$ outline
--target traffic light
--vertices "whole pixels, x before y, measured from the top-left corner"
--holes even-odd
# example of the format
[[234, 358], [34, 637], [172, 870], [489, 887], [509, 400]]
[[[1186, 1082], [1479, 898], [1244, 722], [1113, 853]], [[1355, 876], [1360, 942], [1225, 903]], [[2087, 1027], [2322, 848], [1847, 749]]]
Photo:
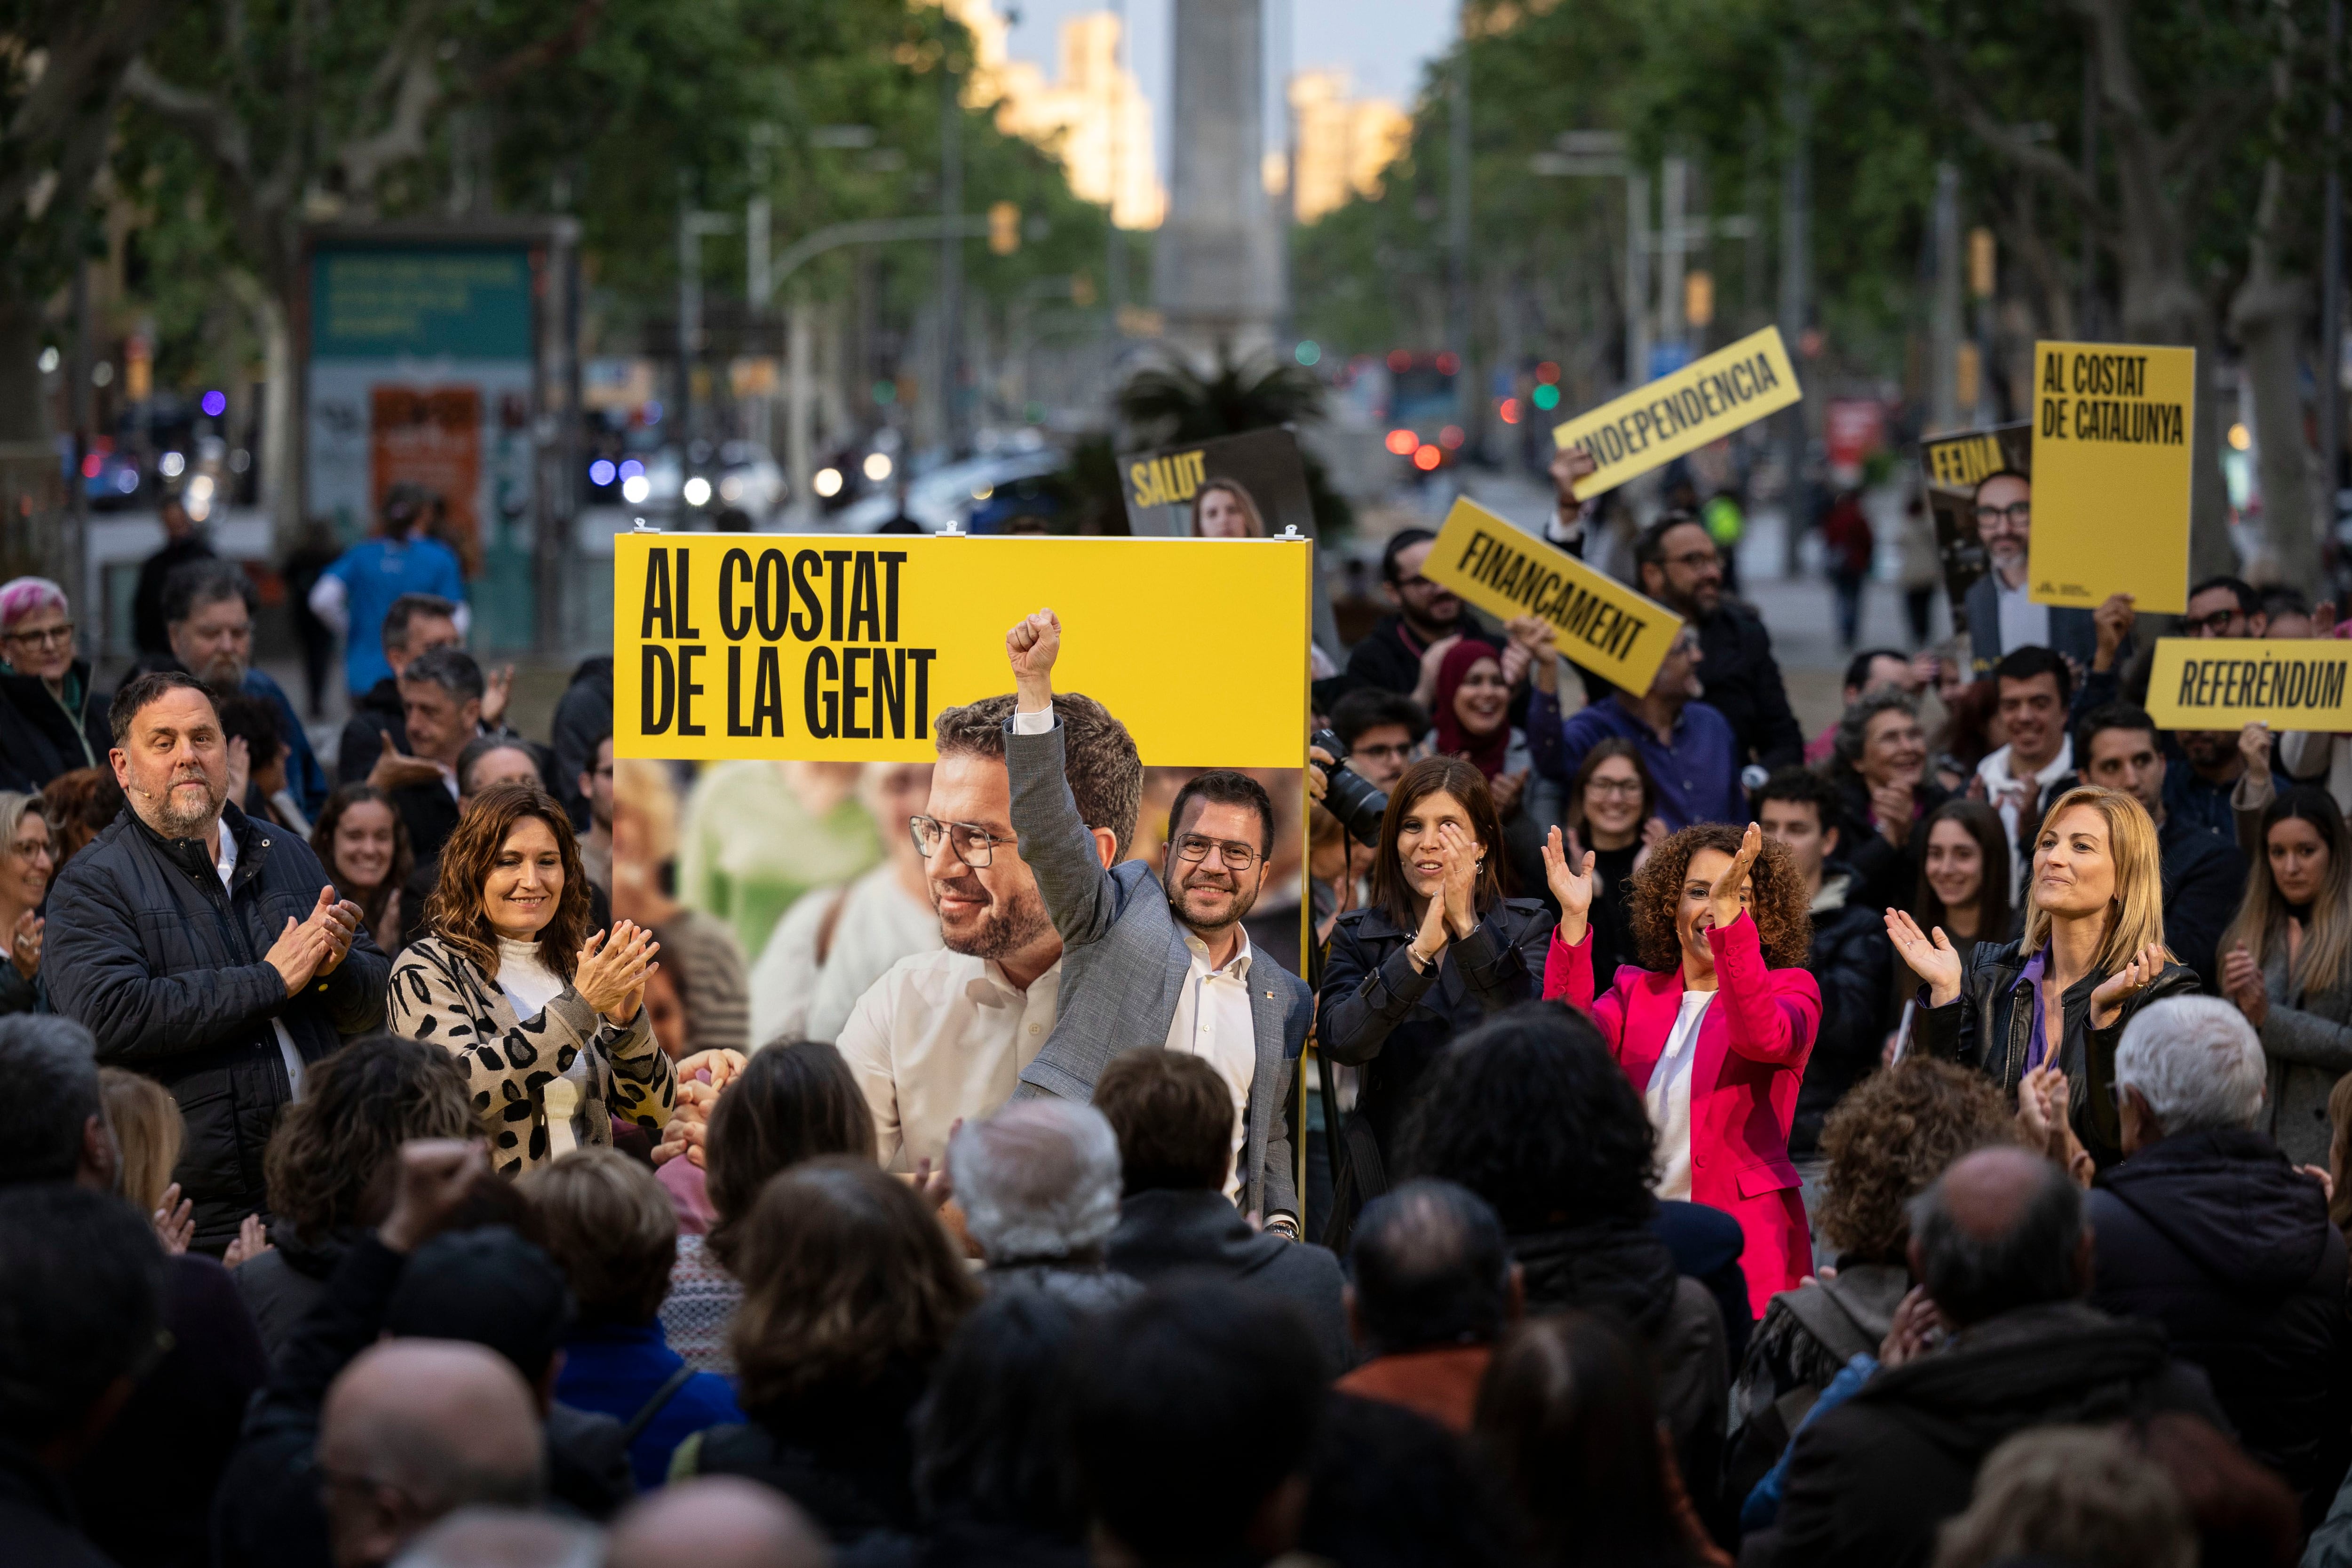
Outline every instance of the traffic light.
[[1000, 201], [992, 205], [988, 212], [989, 245], [992, 253], [1001, 256], [1011, 255], [1018, 249], [1020, 243], [1020, 209], [1013, 202]]

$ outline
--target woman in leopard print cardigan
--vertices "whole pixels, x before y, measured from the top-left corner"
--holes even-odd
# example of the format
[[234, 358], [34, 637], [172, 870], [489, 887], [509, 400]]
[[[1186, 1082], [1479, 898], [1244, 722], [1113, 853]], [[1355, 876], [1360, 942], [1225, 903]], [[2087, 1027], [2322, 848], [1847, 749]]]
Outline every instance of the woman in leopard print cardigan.
[[467, 1069], [473, 1107], [499, 1173], [512, 1177], [538, 1168], [575, 1145], [611, 1143], [611, 1116], [617, 1113], [656, 1134], [671, 1114], [677, 1079], [672, 1064], [656, 1042], [641, 999], [659, 947], [643, 929], [623, 921], [609, 932], [588, 932], [588, 885], [566, 813], [536, 785], [493, 785], [473, 802], [442, 853], [439, 881], [425, 909], [430, 934], [404, 951], [391, 975], [388, 1024], [393, 1032], [448, 1048]]

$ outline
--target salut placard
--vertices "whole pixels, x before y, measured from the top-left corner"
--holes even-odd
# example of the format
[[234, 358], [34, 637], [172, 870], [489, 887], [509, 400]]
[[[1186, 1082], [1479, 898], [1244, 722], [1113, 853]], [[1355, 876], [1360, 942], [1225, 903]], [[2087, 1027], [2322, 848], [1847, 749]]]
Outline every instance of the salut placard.
[[646, 534], [614, 539], [614, 741], [616, 756], [690, 760], [930, 761], [937, 712], [1013, 689], [1003, 636], [1018, 619], [1051, 607], [1065, 629], [1055, 689], [1095, 697], [1129, 728], [1148, 765], [1296, 767], [1303, 763], [1307, 719], [1312, 542], [1302, 540]]
[[2042, 342], [2035, 346], [2035, 414], [2032, 447], [2032, 531], [2029, 542], [2029, 595], [2034, 603], [2094, 608], [2116, 592], [2132, 594], [2138, 612], [2184, 612], [2188, 596], [2192, 460], [2197, 426], [2195, 350], [2145, 345]]
[[2278, 639], [2161, 638], [2155, 647], [2146, 708], [2158, 724], [2166, 729], [2214, 731], [2237, 729], [2258, 721], [2282, 731], [2338, 731], [2352, 729], [2352, 701], [2347, 701], [2347, 675], [2352, 675], [2352, 641], [2334, 639]]

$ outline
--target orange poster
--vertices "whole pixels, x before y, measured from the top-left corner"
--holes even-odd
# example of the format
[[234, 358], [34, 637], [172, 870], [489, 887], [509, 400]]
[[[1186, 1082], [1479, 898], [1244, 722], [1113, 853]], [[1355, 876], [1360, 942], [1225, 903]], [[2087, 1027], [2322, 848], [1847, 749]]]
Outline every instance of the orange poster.
[[480, 390], [472, 384], [430, 387], [379, 383], [370, 387], [370, 497], [372, 516], [380, 517], [386, 495], [396, 483], [415, 484], [438, 501], [439, 519], [432, 531], [456, 550], [469, 579], [480, 572], [481, 550], [478, 509], [482, 463], [482, 413]]

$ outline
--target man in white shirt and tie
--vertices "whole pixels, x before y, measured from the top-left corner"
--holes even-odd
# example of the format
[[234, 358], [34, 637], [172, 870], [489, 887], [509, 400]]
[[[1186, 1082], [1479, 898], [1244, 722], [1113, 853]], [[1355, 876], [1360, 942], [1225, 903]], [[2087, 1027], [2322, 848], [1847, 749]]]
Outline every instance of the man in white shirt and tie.
[[[1013, 1096], [1022, 1071], [1038, 1055], [1056, 1023], [1064, 945], [1013, 829], [1003, 731], [1015, 700], [1003, 696], [940, 712], [933, 725], [938, 756], [925, 808], [906, 827], [921, 856], [944, 949], [901, 959], [859, 997], [836, 1039], [875, 1118], [878, 1159], [894, 1172], [940, 1166], [954, 1123], [990, 1115]], [[1139, 809], [1142, 767], [1124, 727], [1086, 698], [1056, 704], [1071, 737], [1068, 783], [1101, 866], [1124, 853]]]

